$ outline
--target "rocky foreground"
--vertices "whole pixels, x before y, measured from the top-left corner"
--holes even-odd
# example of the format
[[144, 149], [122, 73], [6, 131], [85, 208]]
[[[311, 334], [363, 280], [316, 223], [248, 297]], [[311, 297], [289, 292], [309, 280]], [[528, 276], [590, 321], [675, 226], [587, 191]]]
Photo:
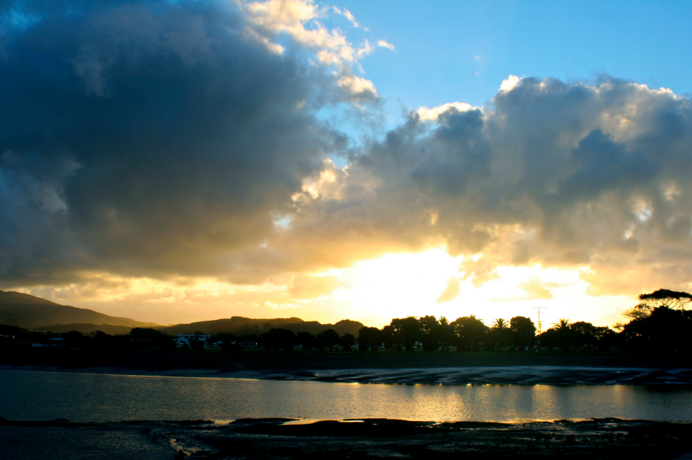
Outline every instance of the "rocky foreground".
[[681, 424], [611, 419], [522, 423], [497, 423], [463, 422], [441, 423], [378, 419], [342, 421], [307, 421], [287, 419], [247, 419], [228, 422], [195, 421], [161, 422], [74, 423], [64, 420], [46, 422], [0, 421], [0, 443], [3, 447], [3, 458], [40, 459], [185, 459], [363, 459], [406, 458], [412, 459], [567, 458], [601, 459], [626, 458], [692, 459], [692, 424]]

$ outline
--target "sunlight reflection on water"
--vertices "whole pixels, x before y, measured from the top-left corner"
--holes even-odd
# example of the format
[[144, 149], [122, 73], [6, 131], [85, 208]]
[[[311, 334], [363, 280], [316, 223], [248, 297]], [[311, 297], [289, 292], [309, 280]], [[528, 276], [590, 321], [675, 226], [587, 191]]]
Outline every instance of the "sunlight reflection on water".
[[561, 386], [539, 385], [530, 386], [498, 385], [466, 386], [418, 385], [391, 385], [212, 378], [113, 375], [103, 374], [0, 370], [0, 416], [15, 420], [50, 420], [62, 417], [75, 421], [161, 420], [230, 420], [242, 418], [350, 419], [377, 418], [440, 421], [514, 421], [576, 419], [611, 417], [668, 421], [692, 421], [692, 386], [627, 386], [623, 385]]

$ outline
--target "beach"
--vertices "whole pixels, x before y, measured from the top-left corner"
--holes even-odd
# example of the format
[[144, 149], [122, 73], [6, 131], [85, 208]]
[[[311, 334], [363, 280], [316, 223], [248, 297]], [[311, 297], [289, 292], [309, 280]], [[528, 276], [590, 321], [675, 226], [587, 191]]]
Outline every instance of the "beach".
[[468, 422], [442, 423], [376, 419], [340, 421], [307, 421], [284, 419], [251, 419], [219, 424], [211, 421], [188, 421], [170, 422], [142, 421], [122, 423], [74, 423], [67, 421], [38, 422], [0, 421], [0, 441], [6, 458], [21, 458], [27, 460], [41, 460], [49, 458], [109, 460], [130, 459], [314, 459], [457, 458], [461, 455], [471, 459], [504, 458], [543, 458], [608, 459], [617, 457], [671, 459], [689, 458], [692, 450], [692, 425], [606, 419], [512, 424]]

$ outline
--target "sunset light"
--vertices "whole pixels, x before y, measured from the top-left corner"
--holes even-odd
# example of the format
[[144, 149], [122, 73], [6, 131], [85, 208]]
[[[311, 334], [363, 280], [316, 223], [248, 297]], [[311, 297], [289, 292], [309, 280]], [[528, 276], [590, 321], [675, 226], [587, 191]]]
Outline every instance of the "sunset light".
[[[234, 1], [230, 2], [162, 2], [162, 13], [148, 3], [87, 8], [68, 32], [63, 10], [10, 1], [2, 18], [6, 33], [0, 43], [5, 129], [0, 135], [0, 191], [4, 246], [0, 258], [1, 288], [105, 313], [165, 324], [244, 316], [253, 318], [292, 317], [327, 322], [349, 319], [381, 328], [397, 317], [433, 315], [451, 320], [471, 314], [487, 323], [522, 315], [549, 326], [562, 317], [613, 327], [641, 293], [664, 287], [683, 291], [691, 288], [692, 209], [689, 201], [690, 107], [688, 81], [674, 77], [655, 78], [625, 49], [617, 66], [602, 44], [587, 48], [592, 64], [580, 66], [560, 55], [556, 42], [572, 48], [579, 21], [554, 9], [492, 8], [495, 20], [487, 22], [484, 7], [462, 3], [434, 9], [408, 3], [393, 13], [383, 4], [366, 6], [358, 1], [329, 5], [307, 0]], [[535, 39], [534, 19], [552, 31], [549, 39]], [[459, 28], [453, 15], [485, 18]], [[421, 33], [414, 40], [405, 29], [414, 23]], [[569, 24], [554, 31], [554, 16]], [[665, 46], [639, 44], [664, 53]], [[36, 65], [47, 52], [52, 58]]]
[[505, 0], [0, 0], [0, 450], [4, 458], [29, 460], [272, 459], [508, 458], [533, 460], [622, 458], [692, 459], [692, 33], [692, 2]]

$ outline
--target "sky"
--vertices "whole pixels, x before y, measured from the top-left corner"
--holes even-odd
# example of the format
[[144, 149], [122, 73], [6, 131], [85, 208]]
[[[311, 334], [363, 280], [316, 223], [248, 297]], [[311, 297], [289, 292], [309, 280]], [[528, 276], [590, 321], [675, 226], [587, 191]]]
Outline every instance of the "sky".
[[303, 0], [234, 1], [92, 0], [0, 0], [0, 290], [15, 290], [112, 315], [166, 324], [242, 316], [258, 318], [293, 317], [330, 323], [347, 318], [380, 328], [396, 317], [432, 315], [453, 319], [473, 314], [490, 324], [494, 319], [541, 315], [544, 330], [561, 318], [610, 326], [625, 320], [621, 313], [637, 304], [636, 295], [661, 288], [692, 290], [692, 115], [688, 29], [692, 4], [640, 2], [466, 2], [348, 1], [325, 3]]

